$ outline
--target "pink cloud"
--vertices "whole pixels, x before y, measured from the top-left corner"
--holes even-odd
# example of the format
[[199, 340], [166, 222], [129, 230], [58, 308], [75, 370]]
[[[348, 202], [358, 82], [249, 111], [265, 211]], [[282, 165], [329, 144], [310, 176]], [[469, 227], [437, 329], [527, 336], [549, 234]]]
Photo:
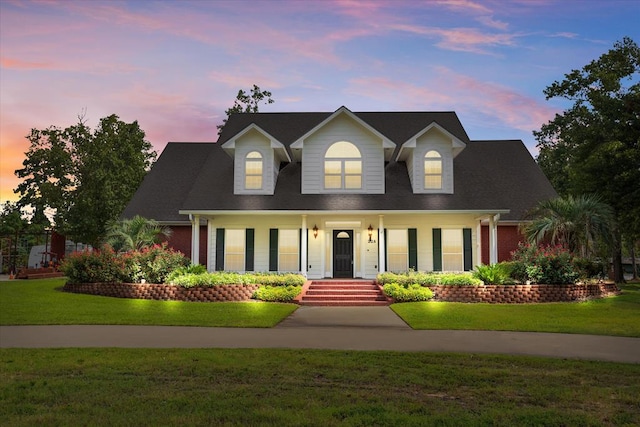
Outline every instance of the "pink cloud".
[[436, 0], [435, 3], [439, 5], [447, 7], [447, 8], [461, 12], [465, 12], [480, 13], [485, 14], [493, 12], [484, 5], [476, 1], [468, 0]]
[[[432, 80], [420, 84], [384, 78], [362, 78], [352, 80], [349, 92], [375, 100], [379, 104], [395, 105], [397, 109], [430, 110], [451, 110], [465, 113], [479, 119], [483, 117], [488, 121], [529, 133], [552, 118], [557, 111], [533, 99], [514, 90], [494, 83], [483, 81], [441, 67], [436, 69], [436, 77]], [[441, 88], [447, 88], [446, 92]]]
[[58, 68], [50, 62], [41, 62], [27, 61], [23, 60], [4, 57], [0, 59], [0, 65], [2, 68], [24, 70], [46, 70], [55, 69]]

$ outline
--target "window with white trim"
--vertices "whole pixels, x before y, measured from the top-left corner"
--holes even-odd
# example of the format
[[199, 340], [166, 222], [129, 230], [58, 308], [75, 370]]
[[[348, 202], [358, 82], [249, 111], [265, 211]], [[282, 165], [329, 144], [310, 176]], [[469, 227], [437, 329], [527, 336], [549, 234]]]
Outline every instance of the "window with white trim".
[[464, 271], [463, 244], [463, 232], [459, 229], [442, 229], [442, 271]]
[[263, 157], [261, 153], [257, 151], [252, 151], [245, 156], [245, 189], [250, 190], [258, 190], [263, 188]]
[[387, 270], [393, 272], [403, 272], [408, 271], [408, 234], [407, 230], [401, 230], [387, 229], [387, 264], [388, 262]]
[[299, 230], [290, 230], [280, 229], [278, 235], [278, 270], [281, 271], [295, 272], [299, 271]]
[[443, 164], [442, 157], [436, 150], [430, 150], [425, 154], [424, 165], [424, 186], [425, 190], [437, 190], [442, 189], [443, 184], [442, 169]]
[[362, 157], [358, 148], [352, 143], [345, 141], [340, 141], [331, 145], [326, 152], [324, 160], [324, 189], [329, 190], [353, 190], [362, 188]]
[[244, 229], [227, 229], [225, 232], [225, 242], [224, 265], [224, 269], [227, 271], [244, 271], [245, 267], [245, 246], [246, 242]]

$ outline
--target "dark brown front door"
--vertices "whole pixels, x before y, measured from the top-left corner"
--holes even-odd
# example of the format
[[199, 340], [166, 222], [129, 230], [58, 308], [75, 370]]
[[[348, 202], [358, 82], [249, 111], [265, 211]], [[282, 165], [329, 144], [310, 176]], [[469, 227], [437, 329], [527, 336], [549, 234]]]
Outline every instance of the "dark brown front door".
[[333, 230], [333, 267], [333, 278], [353, 278], [353, 230]]

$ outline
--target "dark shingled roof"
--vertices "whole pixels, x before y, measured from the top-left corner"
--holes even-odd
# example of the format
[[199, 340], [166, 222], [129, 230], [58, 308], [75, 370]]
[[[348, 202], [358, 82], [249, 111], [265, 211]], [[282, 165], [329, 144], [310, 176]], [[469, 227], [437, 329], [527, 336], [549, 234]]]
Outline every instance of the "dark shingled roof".
[[130, 218], [137, 215], [162, 221], [185, 221], [187, 216], [178, 214], [202, 167], [215, 145], [214, 143], [169, 143], [159, 157], [149, 172], [123, 212], [121, 217]]
[[274, 195], [233, 195], [233, 159], [220, 147], [223, 143], [253, 122], [288, 147], [291, 143], [329, 117], [333, 113], [257, 113], [237, 114], [230, 116], [217, 144], [169, 143], [123, 214], [125, 218], [137, 214], [163, 221], [185, 220], [186, 216], [178, 214], [178, 210], [191, 211], [293, 210], [297, 211], [342, 210], [394, 211], [439, 210], [510, 210], [510, 214], [503, 214], [501, 220], [520, 220], [525, 212], [539, 201], [558, 196], [521, 141], [470, 141], [456, 115], [451, 112], [437, 113], [370, 113], [355, 114], [399, 146], [434, 121], [468, 145], [454, 160], [454, 194], [413, 194], [405, 163], [392, 161], [385, 166], [386, 194], [301, 194], [301, 163], [284, 164], [279, 174]]

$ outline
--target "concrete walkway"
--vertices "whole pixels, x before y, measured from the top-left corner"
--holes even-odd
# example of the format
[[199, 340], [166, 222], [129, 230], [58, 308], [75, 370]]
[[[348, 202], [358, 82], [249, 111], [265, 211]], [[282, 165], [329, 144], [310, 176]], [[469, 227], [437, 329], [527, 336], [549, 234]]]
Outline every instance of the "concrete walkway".
[[303, 306], [275, 328], [227, 328], [93, 325], [51, 326], [0, 326], [0, 348], [110, 347], [133, 348], [279, 348], [404, 351], [413, 352], [453, 352], [524, 355], [633, 363], [640, 363], [640, 338], [581, 335], [570, 334], [479, 331], [412, 330], [389, 307], [307, 307]]

